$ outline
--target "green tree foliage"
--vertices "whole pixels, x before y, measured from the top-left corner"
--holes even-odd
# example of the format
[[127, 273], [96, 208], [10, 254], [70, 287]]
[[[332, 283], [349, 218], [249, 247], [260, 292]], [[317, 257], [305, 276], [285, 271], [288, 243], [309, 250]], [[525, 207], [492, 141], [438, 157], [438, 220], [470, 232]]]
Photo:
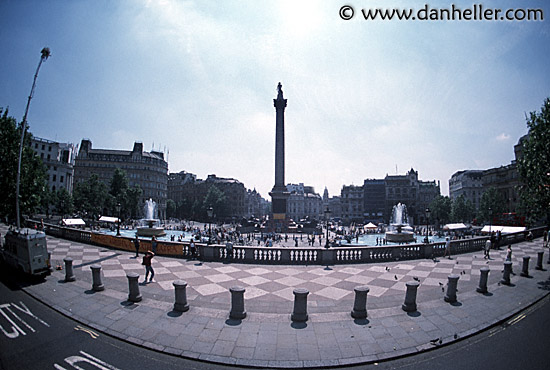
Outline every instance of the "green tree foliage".
[[452, 203], [449, 197], [447, 196], [438, 195], [430, 204], [429, 208], [430, 210], [430, 217], [431, 223], [435, 223], [437, 225], [448, 223], [450, 219], [452, 207]]
[[[2, 194], [2, 202], [0, 202], [0, 216], [3, 218], [7, 217], [12, 220], [15, 220], [16, 214], [15, 208], [16, 180], [21, 132], [21, 124], [18, 124], [14, 118], [8, 116], [8, 110], [4, 110], [0, 107], [0, 194]], [[26, 130], [22, 155], [20, 186], [20, 207], [21, 215], [31, 215], [36, 212], [43, 202], [47, 192], [46, 169], [42, 161], [31, 148], [31, 141], [32, 137], [31, 133]]]
[[473, 214], [473, 206], [471, 202], [466, 200], [463, 195], [459, 196], [452, 201], [451, 218], [452, 222], [468, 222], [472, 220]]
[[518, 171], [522, 181], [522, 185], [520, 188], [520, 194], [523, 208], [528, 217], [528, 220], [533, 221], [546, 217], [546, 222], [550, 224], [550, 98], [546, 98], [540, 112], [531, 112], [527, 122], [528, 130], [528, 137], [523, 142], [523, 154], [518, 160]]
[[72, 195], [63, 187], [55, 191], [53, 201], [54, 199], [54, 205], [58, 215], [70, 217], [74, 210], [73, 199]]
[[101, 182], [96, 174], [92, 174], [90, 178], [86, 181], [77, 183], [74, 187], [73, 194], [74, 203], [77, 211], [82, 214], [94, 219], [104, 212], [108, 196], [107, 187], [103, 182]]
[[166, 214], [168, 218], [172, 218], [177, 217], [177, 207], [176, 202], [171, 199], [167, 199], [166, 204]]
[[128, 211], [131, 218], [140, 218], [141, 212], [139, 206], [141, 197], [143, 192], [139, 185], [136, 184], [132, 187], [128, 188], [126, 192], [126, 206]]
[[483, 193], [480, 202], [480, 206], [478, 216], [478, 221], [486, 223], [491, 223], [493, 218], [497, 215], [506, 212], [506, 203], [502, 195], [493, 187], [491, 187]]
[[227, 202], [225, 194], [216, 187], [217, 186], [212, 185], [209, 189], [204, 199], [202, 204], [202, 208], [201, 212], [205, 220], [207, 217], [207, 212], [206, 210], [210, 207], [212, 207], [215, 215], [215, 219], [222, 219], [226, 216], [227, 212]]

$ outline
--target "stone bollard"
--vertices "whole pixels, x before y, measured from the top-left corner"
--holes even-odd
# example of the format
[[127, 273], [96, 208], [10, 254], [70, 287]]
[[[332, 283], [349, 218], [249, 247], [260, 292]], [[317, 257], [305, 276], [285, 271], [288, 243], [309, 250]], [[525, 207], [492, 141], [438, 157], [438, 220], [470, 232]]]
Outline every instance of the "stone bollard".
[[129, 286], [129, 290], [128, 301], [133, 302], [140, 302], [142, 299], [142, 295], [141, 297], [138, 281], [139, 277], [139, 273], [130, 272], [128, 274], [127, 272], [127, 277]]
[[186, 292], [187, 282], [181, 280], [177, 280], [172, 283], [175, 289], [175, 302], [173, 308], [174, 311], [185, 312], [189, 310], [189, 306], [187, 300]]
[[308, 289], [301, 288], [293, 289], [293, 293], [295, 297], [294, 302], [294, 307], [293, 312], [291, 316], [292, 321], [300, 322], [304, 322], [308, 320], [307, 307], [307, 297], [309, 293]]
[[530, 256], [523, 256], [522, 271], [520, 274], [521, 276], [526, 277], [530, 277], [529, 272], [529, 266]]
[[543, 260], [544, 250], [537, 252], [537, 263], [535, 268], [538, 270], [543, 270]]
[[505, 285], [509, 285], [511, 284], [510, 277], [512, 270], [512, 262], [510, 261], [505, 261], [504, 264], [503, 276], [500, 282], [500, 283]]
[[93, 283], [92, 284], [92, 290], [95, 291], [102, 291], [105, 289], [103, 283], [102, 284], [101, 271], [101, 265], [96, 264], [91, 266]]
[[481, 274], [480, 276], [479, 285], [476, 290], [477, 292], [482, 293], [486, 293], [488, 292], [487, 285], [488, 279], [488, 275], [490, 270], [489, 267], [484, 266], [480, 270]]
[[416, 298], [417, 294], [417, 290], [420, 284], [416, 281], [411, 281], [413, 282], [407, 282], [406, 285], [407, 290], [406, 291], [405, 301], [403, 305], [402, 304], [402, 309], [407, 312], [413, 312], [417, 311]]
[[245, 289], [239, 286], [235, 286], [230, 288], [231, 298], [231, 308], [229, 316], [231, 319], [235, 319], [240, 320], [246, 318], [246, 313], [244, 307], [244, 297]]
[[367, 316], [367, 310], [366, 306], [367, 302], [367, 295], [370, 290], [367, 286], [360, 286], [355, 288], [354, 289], [355, 295], [354, 306], [351, 312], [351, 316], [356, 319], [365, 319]]
[[69, 257], [67, 257], [62, 260], [65, 262], [65, 282], [71, 282], [76, 280], [73, 269], [73, 259]]
[[457, 286], [460, 275], [454, 275], [454, 274], [448, 276], [447, 292], [444, 298], [445, 301], [451, 303], [455, 303], [457, 300]]

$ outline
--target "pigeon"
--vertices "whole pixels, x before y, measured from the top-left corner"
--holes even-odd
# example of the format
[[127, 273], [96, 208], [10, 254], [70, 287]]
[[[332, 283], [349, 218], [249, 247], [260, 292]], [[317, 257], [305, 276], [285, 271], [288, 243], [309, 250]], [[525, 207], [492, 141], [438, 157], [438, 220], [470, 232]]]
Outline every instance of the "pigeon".
[[464, 269], [462, 272], [464, 275], [466, 274]]
[[435, 344], [442, 339], [438, 338], [437, 338], [435, 339], [430, 340], [430, 342], [433, 344]]
[[442, 340], [440, 339], [438, 343], [441, 345], [442, 344]]
[[455, 332], [454, 337], [455, 340], [456, 338], [457, 340], [458, 336]]
[[437, 283], [441, 286], [443, 286], [443, 283], [439, 282]]
[[419, 278], [417, 277], [413, 277], [413, 280], [418, 281], [419, 281]]
[[397, 280], [398, 280], [397, 276], [395, 275], [394, 274], [394, 279]]
[[386, 266], [385, 268], [387, 272], [388, 270], [389, 272], [390, 268]]
[[456, 264], [459, 264], [459, 261], [457, 259]]
[[442, 287], [442, 292], [444, 292], [444, 287]]

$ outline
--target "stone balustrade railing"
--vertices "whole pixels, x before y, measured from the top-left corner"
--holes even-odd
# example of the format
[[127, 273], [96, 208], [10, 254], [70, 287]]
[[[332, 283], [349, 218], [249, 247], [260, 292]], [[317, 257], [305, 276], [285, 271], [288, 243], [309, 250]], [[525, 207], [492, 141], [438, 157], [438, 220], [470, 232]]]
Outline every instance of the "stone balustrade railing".
[[[230, 250], [223, 245], [196, 243], [197, 249], [197, 256], [200, 260], [207, 261], [246, 263], [256, 264], [321, 265], [349, 264], [386, 262], [419, 259], [430, 259], [443, 256], [445, 248], [445, 242], [426, 244], [412, 244], [396, 246], [344, 246], [327, 248], [265, 247], [242, 246], [234, 245]], [[59, 226], [45, 223], [44, 230], [48, 235], [79, 242], [135, 252], [133, 239], [128, 237], [110, 235], [89, 231]], [[158, 241], [156, 254], [184, 258], [192, 257], [188, 242], [180, 242]], [[478, 237], [451, 241], [451, 251], [453, 255], [483, 250], [488, 236]], [[525, 240], [526, 233], [522, 232], [511, 234], [503, 235], [501, 246], [517, 243]], [[151, 241], [147, 239], [140, 239], [140, 253], [151, 249]], [[543, 236], [544, 227], [530, 229], [534, 238]], [[32, 221], [27, 221], [30, 227], [41, 227], [40, 222]]]

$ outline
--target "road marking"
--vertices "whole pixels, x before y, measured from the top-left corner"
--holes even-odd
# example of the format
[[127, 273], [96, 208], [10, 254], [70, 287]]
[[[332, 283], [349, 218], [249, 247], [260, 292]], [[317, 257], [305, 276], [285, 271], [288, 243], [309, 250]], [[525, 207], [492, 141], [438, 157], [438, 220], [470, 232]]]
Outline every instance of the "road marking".
[[[83, 370], [84, 369], [76, 364], [80, 363], [87, 363], [99, 369], [104, 370], [119, 370], [119, 369], [83, 351], [78, 352], [85, 357], [79, 356], [71, 356], [64, 359], [65, 362], [75, 369]], [[54, 368], [58, 370], [67, 370], [59, 364], [55, 363]]]
[[99, 334], [89, 329], [83, 327], [79, 325], [74, 328], [74, 329], [78, 331], [82, 331], [88, 333], [93, 339], [97, 339], [99, 336]]
[[521, 314], [517, 316], [516, 317], [509, 321], [508, 322], [509, 325], [513, 325], [517, 323], [526, 317], [526, 314]]

